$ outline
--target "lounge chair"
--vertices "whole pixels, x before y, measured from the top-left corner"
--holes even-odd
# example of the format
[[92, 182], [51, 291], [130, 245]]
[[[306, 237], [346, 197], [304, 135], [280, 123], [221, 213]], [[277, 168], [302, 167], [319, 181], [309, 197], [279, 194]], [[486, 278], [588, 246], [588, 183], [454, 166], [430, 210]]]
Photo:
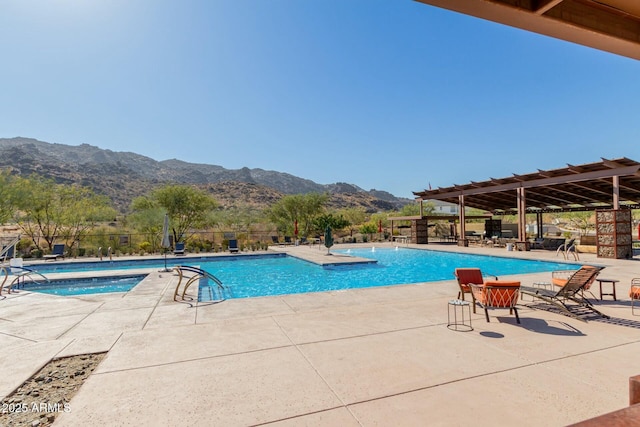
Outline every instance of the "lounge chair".
[[552, 305], [560, 310], [565, 315], [584, 321], [579, 314], [590, 313], [595, 313], [605, 318], [610, 318], [599, 311], [582, 295], [586, 287], [592, 283], [603, 268], [594, 266], [582, 266], [579, 270], [575, 271], [567, 280], [565, 284], [556, 292], [547, 289], [528, 287], [521, 287], [521, 293], [540, 299]]
[[177, 256], [180, 255], [185, 255], [185, 243], [183, 242], [177, 242], [173, 251], [173, 254]]
[[531, 242], [531, 249], [544, 249], [544, 238], [534, 238]]
[[[552, 272], [552, 276], [551, 283], [556, 287], [561, 287], [565, 286], [568, 280], [577, 270], [556, 270]], [[584, 292], [588, 292], [595, 300], [596, 298], [590, 290], [591, 287], [597, 276], [594, 276], [591, 281], [585, 284], [581, 291], [581, 294], [584, 298]]]
[[281, 243], [280, 244], [278, 236], [271, 236], [272, 241], [275, 245], [276, 244], [280, 245]]
[[65, 257], [64, 253], [65, 249], [65, 244], [54, 244], [51, 254], [44, 255], [44, 259], [47, 260], [54, 260], [54, 261], [60, 258], [64, 259]]
[[229, 242], [228, 248], [231, 253], [238, 253], [239, 251], [237, 240], [238, 239], [230, 239]]
[[[480, 285], [485, 283], [483, 272], [478, 268], [458, 268], [454, 270], [454, 274], [457, 280], [460, 290], [457, 298], [463, 300], [465, 299], [464, 295], [467, 293], [471, 294], [473, 300], [473, 295], [469, 286], [471, 283]], [[475, 301], [473, 301], [473, 309], [475, 314]], [[492, 276], [495, 280], [499, 279], [495, 276]]]
[[484, 309], [487, 323], [489, 320], [488, 309], [502, 308], [509, 309], [510, 314], [515, 314], [518, 325], [520, 322], [516, 306], [520, 289], [520, 281], [507, 281], [489, 280], [481, 284], [469, 283], [474, 301], [474, 305], [477, 304]]
[[640, 278], [633, 278], [631, 282], [631, 286], [630, 290], [629, 295], [631, 299], [632, 315], [635, 315], [635, 302], [639, 300], [640, 300]]
[[285, 236], [284, 239], [284, 244], [287, 245], [291, 245], [292, 243], [292, 241], [291, 236]]

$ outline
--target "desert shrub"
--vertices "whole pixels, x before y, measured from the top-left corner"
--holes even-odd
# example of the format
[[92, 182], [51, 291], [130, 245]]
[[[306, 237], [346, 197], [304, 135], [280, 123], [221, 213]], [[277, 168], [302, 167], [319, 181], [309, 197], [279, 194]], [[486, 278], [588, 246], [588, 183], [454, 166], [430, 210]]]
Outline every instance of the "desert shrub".
[[152, 245], [150, 242], [146, 241], [145, 241], [143, 242], [142, 242], [138, 245], [140, 250], [143, 252], [147, 252], [148, 253], [152, 252]]
[[33, 244], [32, 240], [29, 238], [23, 238], [16, 244], [16, 249], [24, 252], [28, 252], [31, 248]]

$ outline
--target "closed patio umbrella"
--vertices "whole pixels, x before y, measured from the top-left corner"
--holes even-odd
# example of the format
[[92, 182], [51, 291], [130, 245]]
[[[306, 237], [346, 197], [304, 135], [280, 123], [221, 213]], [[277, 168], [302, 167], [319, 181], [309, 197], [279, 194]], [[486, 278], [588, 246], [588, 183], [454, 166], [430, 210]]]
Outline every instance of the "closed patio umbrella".
[[324, 244], [328, 251], [327, 250], [327, 255], [331, 255], [330, 252], [330, 247], [333, 246], [333, 242], [332, 231], [330, 226], [327, 226], [325, 230], [325, 235], [324, 233], [325, 240]]

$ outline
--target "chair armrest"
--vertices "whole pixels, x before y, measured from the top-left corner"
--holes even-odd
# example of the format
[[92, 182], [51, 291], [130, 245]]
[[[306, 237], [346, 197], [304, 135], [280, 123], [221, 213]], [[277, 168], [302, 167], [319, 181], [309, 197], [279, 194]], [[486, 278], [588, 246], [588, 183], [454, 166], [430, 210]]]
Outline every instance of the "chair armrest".
[[474, 300], [474, 301], [478, 301], [482, 303], [484, 302], [484, 288], [485, 288], [484, 284], [475, 284], [469, 283], [467, 286], [471, 289], [471, 293]]
[[554, 277], [567, 278], [573, 274], [578, 270], [576, 269], [572, 270], [560, 270], [552, 271], [552, 277]]
[[555, 270], [557, 271], [552, 271], [552, 281], [551, 279], [552, 284], [556, 286], [562, 287], [564, 286], [571, 275], [572, 275], [578, 270]]

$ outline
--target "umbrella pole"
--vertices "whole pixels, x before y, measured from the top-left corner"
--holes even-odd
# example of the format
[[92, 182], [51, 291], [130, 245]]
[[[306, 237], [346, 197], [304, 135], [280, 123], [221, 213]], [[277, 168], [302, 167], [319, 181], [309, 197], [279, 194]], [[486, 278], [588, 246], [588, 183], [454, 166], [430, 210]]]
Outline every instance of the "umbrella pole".
[[163, 270], [159, 270], [159, 272], [167, 272], [172, 271], [167, 268], [167, 249], [165, 248], [163, 248], [164, 254], [164, 268]]

